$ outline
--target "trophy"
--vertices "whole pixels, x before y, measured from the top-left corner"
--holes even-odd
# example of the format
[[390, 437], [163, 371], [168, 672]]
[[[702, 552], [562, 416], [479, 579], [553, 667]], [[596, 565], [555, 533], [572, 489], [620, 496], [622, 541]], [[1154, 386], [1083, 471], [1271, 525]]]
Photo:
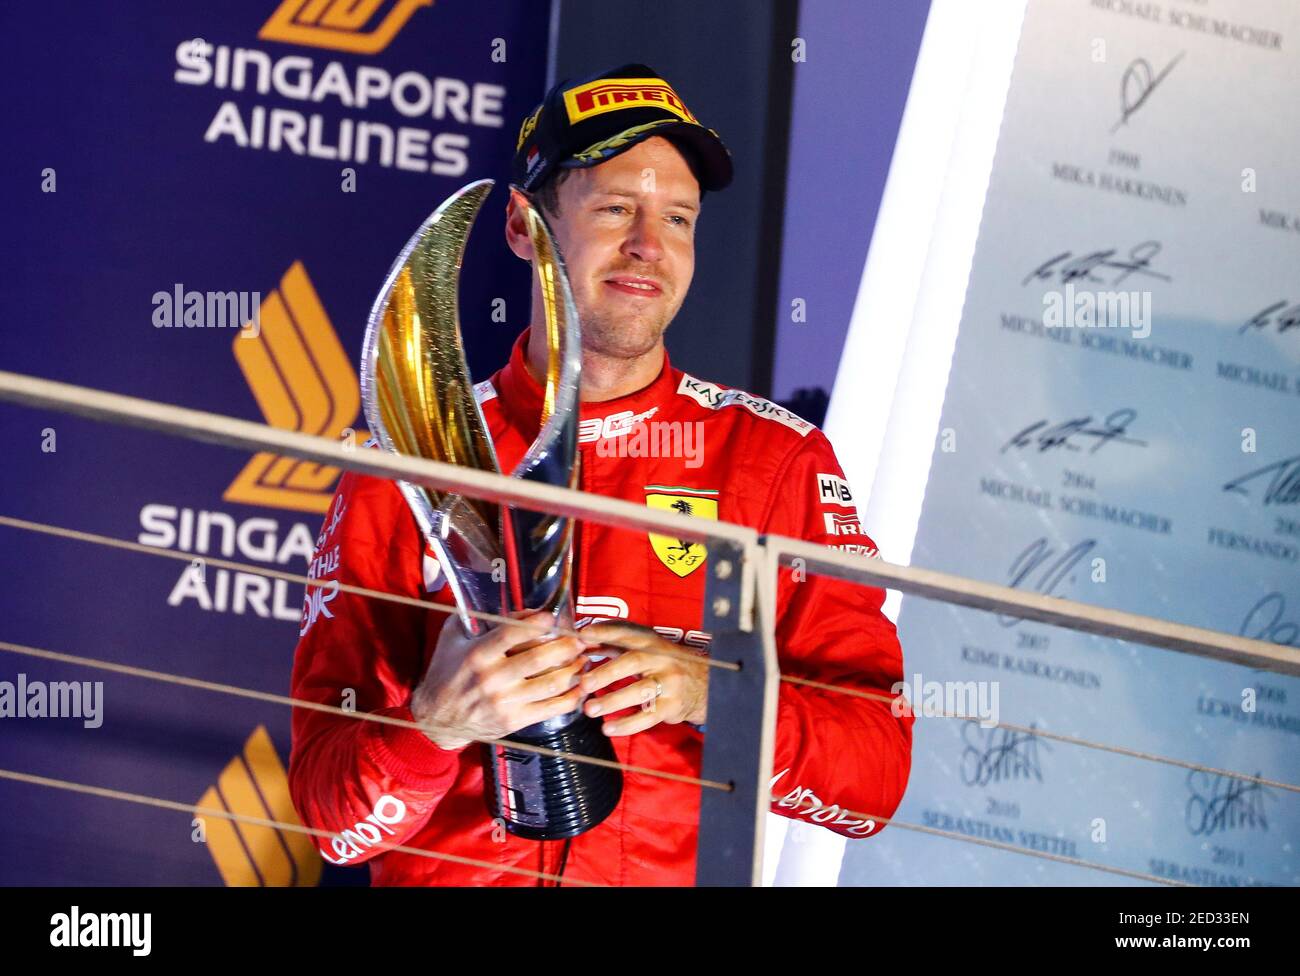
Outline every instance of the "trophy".
[[[458, 277], [469, 230], [494, 181], [482, 180], [467, 184], [441, 204], [408, 241], [392, 267], [370, 313], [361, 360], [361, 391], [367, 422], [384, 450], [500, 473], [496, 453], [474, 393], [465, 358], [458, 317]], [[572, 519], [397, 481], [400, 490], [442, 568], [467, 636], [476, 636], [488, 629], [475, 613], [507, 615], [517, 611], [550, 611], [558, 626], [572, 629]], [[597, 825], [616, 807], [622, 792], [622, 770], [563, 758], [570, 753], [614, 761], [614, 748], [597, 723], [579, 710], [520, 730], [498, 743], [484, 743], [484, 784], [490, 814], [517, 836], [538, 840], [568, 839]], [[535, 253], [534, 267], [541, 289], [548, 356], [540, 432], [511, 476], [536, 482], [576, 488], [578, 480], [577, 425], [581, 356], [580, 327], [564, 265], [545, 220], [522, 190], [510, 188], [522, 212]], [[510, 742], [542, 747], [562, 755], [512, 748]]]

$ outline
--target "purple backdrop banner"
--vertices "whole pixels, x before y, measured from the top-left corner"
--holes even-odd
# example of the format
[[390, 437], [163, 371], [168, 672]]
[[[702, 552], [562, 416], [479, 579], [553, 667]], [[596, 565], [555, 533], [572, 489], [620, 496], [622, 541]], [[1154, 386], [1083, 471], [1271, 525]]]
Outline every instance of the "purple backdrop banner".
[[[8, 5], [0, 16], [11, 45], [0, 67], [6, 107], [0, 368], [336, 437], [364, 439], [356, 367], [366, 314], [397, 251], [426, 215], [453, 190], [474, 178], [498, 179], [465, 258], [460, 304], [473, 370], [479, 378], [501, 363], [528, 315], [528, 270], [507, 253], [501, 230], [509, 162], [520, 121], [543, 94], [550, 4], [540, 2], [245, 0], [213, 6], [152, 1], [127, 6], [62, 3]], [[0, 404], [0, 437], [8, 469], [0, 483], [0, 515], [158, 546], [182, 555], [176, 561], [0, 525], [0, 641], [286, 695], [303, 600], [302, 586], [210, 565], [207, 556], [304, 574], [339, 472], [269, 455], [257, 455]], [[285, 779], [290, 711], [283, 706], [20, 654], [0, 651], [0, 769], [270, 819], [295, 821]], [[11, 780], [0, 781], [0, 884], [364, 884], [366, 872], [323, 867], [304, 835]]]

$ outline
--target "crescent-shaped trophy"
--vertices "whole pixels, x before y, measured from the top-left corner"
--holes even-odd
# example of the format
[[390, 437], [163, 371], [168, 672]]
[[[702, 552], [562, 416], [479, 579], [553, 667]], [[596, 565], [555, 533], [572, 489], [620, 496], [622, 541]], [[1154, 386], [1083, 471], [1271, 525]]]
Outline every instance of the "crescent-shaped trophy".
[[[366, 418], [382, 450], [499, 472], [498, 460], [467, 368], [458, 313], [458, 279], [468, 233], [494, 181], [480, 180], [463, 186], [430, 215], [402, 249], [371, 309], [361, 358], [361, 391]], [[572, 518], [493, 503], [398, 480], [397, 485], [443, 569], [466, 634], [475, 637], [488, 629], [478, 614], [502, 615], [523, 610], [549, 610], [561, 626], [572, 627]], [[575, 836], [599, 824], [617, 805], [623, 785], [620, 770], [509, 747], [511, 741], [613, 761], [613, 748], [597, 723], [578, 710], [519, 731], [485, 747], [484, 783], [490, 813], [515, 835], [544, 841]], [[540, 432], [511, 475], [521, 479], [574, 488], [578, 483], [577, 425], [581, 360], [580, 324], [563, 261], [544, 217], [523, 190], [509, 188], [523, 215], [535, 254], [533, 265], [541, 290], [543, 323], [548, 354]]]

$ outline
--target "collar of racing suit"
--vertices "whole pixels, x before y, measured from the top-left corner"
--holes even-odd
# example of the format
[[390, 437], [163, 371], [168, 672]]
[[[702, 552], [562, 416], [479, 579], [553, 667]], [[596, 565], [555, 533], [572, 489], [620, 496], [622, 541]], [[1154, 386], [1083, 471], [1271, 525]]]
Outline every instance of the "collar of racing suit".
[[[515, 341], [508, 363], [493, 376], [492, 383], [513, 426], [533, 437], [539, 428], [544, 393], [543, 384], [529, 372], [526, 362], [526, 352], [529, 330], [525, 329]], [[580, 403], [579, 425], [588, 428], [609, 418], [635, 416], [665, 405], [676, 392], [675, 374], [665, 349], [662, 369], [656, 379], [647, 386], [631, 394], [605, 401]], [[580, 446], [587, 446], [593, 439], [580, 437]]]

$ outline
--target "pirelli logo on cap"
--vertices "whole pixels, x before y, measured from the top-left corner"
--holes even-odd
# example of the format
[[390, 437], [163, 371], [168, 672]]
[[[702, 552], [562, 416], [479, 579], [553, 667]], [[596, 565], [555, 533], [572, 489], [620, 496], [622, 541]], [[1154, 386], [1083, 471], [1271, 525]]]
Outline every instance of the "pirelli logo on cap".
[[602, 79], [565, 91], [565, 105], [570, 124], [575, 124], [587, 118], [607, 112], [630, 108], [638, 108], [650, 106], [664, 108], [688, 122], [700, 124], [668, 83], [661, 78], [629, 78], [625, 79]]

